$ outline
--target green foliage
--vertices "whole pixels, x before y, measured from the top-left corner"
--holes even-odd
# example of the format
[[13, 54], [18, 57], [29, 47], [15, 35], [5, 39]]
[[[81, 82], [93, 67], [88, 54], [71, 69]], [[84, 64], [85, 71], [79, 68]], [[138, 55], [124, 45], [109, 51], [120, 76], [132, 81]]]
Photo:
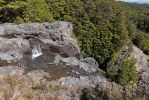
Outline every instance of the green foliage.
[[126, 58], [125, 60], [124, 58], [123, 64], [120, 69], [119, 72], [119, 77], [118, 75], [119, 79], [118, 77], [119, 80], [118, 80], [120, 84], [126, 84], [131, 81], [136, 82], [136, 70], [135, 63], [132, 59]]
[[138, 33], [137, 27], [132, 21], [128, 21], [127, 26], [127, 28], [129, 36], [132, 40], [135, 39]]
[[108, 67], [107, 72], [108, 76], [111, 80], [115, 81], [120, 84], [125, 85], [132, 81], [134, 83], [138, 82], [137, 81], [137, 76], [136, 71], [135, 62], [131, 57], [130, 59], [129, 55], [120, 55], [122, 56], [115, 54], [117, 55], [113, 55], [112, 60], [108, 63]]
[[149, 32], [149, 4], [137, 4], [133, 3], [131, 4], [122, 2], [121, 4], [124, 6], [127, 11], [127, 29], [129, 33], [129, 35], [135, 45], [139, 47], [140, 49], [144, 51], [144, 53], [148, 54], [149, 56], [149, 34], [148, 36]]
[[139, 34], [137, 34], [135, 39], [133, 40], [134, 44], [138, 46], [139, 48], [143, 50], [145, 54], [149, 55], [149, 34], [143, 33], [144, 32], [139, 32]]
[[53, 0], [55, 1], [51, 1], [48, 3], [50, 11], [51, 11], [55, 20], [62, 20], [71, 21], [74, 25], [74, 31], [80, 45], [82, 54], [84, 57], [89, 56], [91, 56], [97, 59], [100, 64], [103, 64], [106, 60], [110, 58], [111, 54], [118, 51], [124, 44], [127, 39], [128, 34], [127, 30], [125, 26], [125, 16], [123, 15], [123, 11], [117, 8], [120, 8], [117, 3], [112, 1], [113, 0], [107, 0], [106, 2], [103, 0], [93, 0], [95, 1], [90, 0], [86, 1], [87, 0]]
[[27, 22], [51, 22], [53, 20], [53, 16], [52, 15], [49, 11], [48, 7], [45, 1], [46, 0], [14, 0], [10, 1], [6, 0], [1, 0], [0, 3], [1, 3], [0, 12], [0, 22], [14, 22], [18, 23]]
[[26, 1], [27, 5], [25, 9], [23, 14], [23, 18], [25, 22], [49, 22], [53, 20], [52, 14], [48, 11], [48, 7], [45, 1], [46, 0], [28, 0]]
[[120, 2], [122, 5], [123, 6], [128, 9], [130, 10], [134, 10], [139, 11], [148, 10], [149, 8], [149, 4], [142, 4], [134, 3]]
[[135, 25], [136, 25], [138, 29], [144, 32], [149, 33], [149, 11], [148, 10], [146, 11], [133, 11], [133, 13], [131, 13], [130, 17], [133, 21]]
[[24, 6], [25, 8], [26, 2], [23, 1], [25, 0], [0, 0], [0, 22], [14, 22], [14, 21], [16, 17], [22, 15], [23, 10]]

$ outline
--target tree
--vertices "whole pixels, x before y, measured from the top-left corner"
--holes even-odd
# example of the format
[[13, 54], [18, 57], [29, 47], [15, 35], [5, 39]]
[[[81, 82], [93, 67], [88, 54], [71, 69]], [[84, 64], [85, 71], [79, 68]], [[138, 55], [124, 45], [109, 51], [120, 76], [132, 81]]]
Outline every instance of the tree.
[[26, 0], [27, 5], [25, 9], [24, 8], [23, 16], [22, 16], [25, 22], [51, 22], [53, 19], [53, 17], [51, 13], [49, 12], [48, 7], [45, 1], [46, 0]]
[[[130, 83], [131, 82], [136, 83], [137, 81], [137, 75], [136, 70], [135, 61], [134, 59], [130, 57], [130, 52], [131, 54], [130, 48], [128, 51], [124, 50], [124, 52], [122, 49], [121, 53], [115, 54], [113, 55], [111, 60], [108, 64], [107, 72], [108, 76], [111, 80], [116, 82], [122, 85], [125, 85]], [[122, 53], [125, 52], [125, 54]]]
[[25, 1], [21, 0], [11, 0], [13, 1], [9, 0], [10, 1], [4, 0], [0, 0], [0, 21], [1, 23], [6, 22], [14, 22], [15, 18], [18, 16], [22, 15], [23, 10], [26, 4]]
[[143, 32], [138, 32], [138, 33], [133, 41], [135, 45], [136, 45], [142, 50], [143, 50], [144, 53], [148, 55], [149, 55], [149, 34], [147, 34]]
[[134, 60], [129, 58], [126, 58], [123, 63], [123, 67], [122, 65], [119, 71], [118, 82], [118, 83], [123, 84], [127, 84], [132, 81], [134, 83], [136, 83], [137, 80], [136, 69]]
[[125, 26], [125, 19], [124, 14], [117, 14], [123, 12], [118, 5], [117, 2], [113, 2], [112, 0], [105, 0], [107, 1], [101, 0], [74, 0], [55, 0], [53, 1], [49, 1], [48, 5], [51, 13], [53, 14], [53, 18], [56, 20], [64, 20], [69, 21], [73, 23], [75, 36], [76, 36], [79, 43], [81, 49], [81, 53], [84, 57], [89, 56], [95, 57], [97, 61], [102, 65], [107, 63], [113, 53], [118, 51], [123, 45], [125, 40], [127, 40], [128, 36], [127, 37], [128, 33], [127, 30]]

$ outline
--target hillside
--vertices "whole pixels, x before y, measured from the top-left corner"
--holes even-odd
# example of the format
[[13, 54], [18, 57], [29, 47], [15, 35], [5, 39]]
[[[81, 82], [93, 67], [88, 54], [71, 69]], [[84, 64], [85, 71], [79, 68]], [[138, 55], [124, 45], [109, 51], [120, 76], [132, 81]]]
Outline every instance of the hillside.
[[[30, 91], [31, 100], [36, 98], [37, 95], [43, 92], [39, 100], [45, 96], [49, 99], [53, 95], [49, 95], [49, 89], [55, 96], [59, 95], [69, 100], [73, 98], [71, 95], [74, 95], [74, 99], [77, 100], [84, 96], [83, 98], [96, 100], [101, 99], [105, 100], [106, 98], [111, 100], [133, 99], [138, 98], [138, 100], [142, 98], [148, 100], [149, 96], [148, 85], [149, 74], [148, 73], [149, 69], [148, 65], [149, 45], [149, 4], [143, 4], [120, 2], [113, 0], [39, 0], [0, 0], [0, 42], [1, 40], [0, 49], [0, 73], [2, 78], [0, 93], [1, 97], [5, 98], [8, 94], [4, 92], [7, 88], [4, 89], [6, 83], [8, 86], [12, 84], [15, 86], [9, 88], [13, 91], [19, 91], [14, 88], [19, 88], [18, 85], [24, 86], [28, 90], [20, 90], [19, 93], [23, 92], [23, 95], [17, 94], [9, 94], [9, 97], [14, 98], [18, 97], [20, 99], [29, 94], [24, 91]], [[38, 78], [44, 80], [44, 82], [38, 85]], [[23, 84], [19, 83], [12, 77], [19, 79]], [[30, 83], [23, 83], [28, 80]], [[111, 92], [116, 90], [116, 93]], [[57, 99], [62, 97], [56, 97]], [[26, 86], [29, 84], [30, 87]], [[9, 82], [9, 77], [11, 81]]]

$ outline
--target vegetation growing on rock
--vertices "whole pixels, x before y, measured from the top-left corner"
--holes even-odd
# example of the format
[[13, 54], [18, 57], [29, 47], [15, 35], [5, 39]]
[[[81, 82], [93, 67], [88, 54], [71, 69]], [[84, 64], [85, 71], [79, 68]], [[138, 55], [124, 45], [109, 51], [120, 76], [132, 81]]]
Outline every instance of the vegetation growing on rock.
[[117, 55], [116, 54], [108, 64], [108, 70], [107, 68], [108, 77], [114, 81], [118, 82], [117, 83], [125, 85], [129, 83], [133, 83], [133, 84], [137, 82], [136, 71], [135, 63], [134, 59], [130, 58], [126, 55], [124, 57], [120, 57]]

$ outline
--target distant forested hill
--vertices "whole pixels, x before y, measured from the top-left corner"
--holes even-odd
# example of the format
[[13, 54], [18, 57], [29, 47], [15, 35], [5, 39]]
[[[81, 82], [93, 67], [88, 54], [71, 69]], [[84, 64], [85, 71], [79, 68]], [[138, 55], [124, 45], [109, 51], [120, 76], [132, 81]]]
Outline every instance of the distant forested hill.
[[[127, 17], [129, 21], [132, 21], [131, 26], [136, 27], [134, 28], [130, 28], [131, 31], [132, 29], [136, 31], [134, 36], [134, 34], [133, 33], [132, 39], [135, 45], [136, 45], [144, 51], [144, 53], [149, 54], [149, 4], [144, 4], [130, 3], [120, 2], [120, 3], [123, 7], [128, 12]], [[131, 32], [132, 33], [135, 31]]]
[[120, 2], [123, 6], [127, 7], [134, 10], [149, 10], [149, 4], [142, 4], [134, 3]]

